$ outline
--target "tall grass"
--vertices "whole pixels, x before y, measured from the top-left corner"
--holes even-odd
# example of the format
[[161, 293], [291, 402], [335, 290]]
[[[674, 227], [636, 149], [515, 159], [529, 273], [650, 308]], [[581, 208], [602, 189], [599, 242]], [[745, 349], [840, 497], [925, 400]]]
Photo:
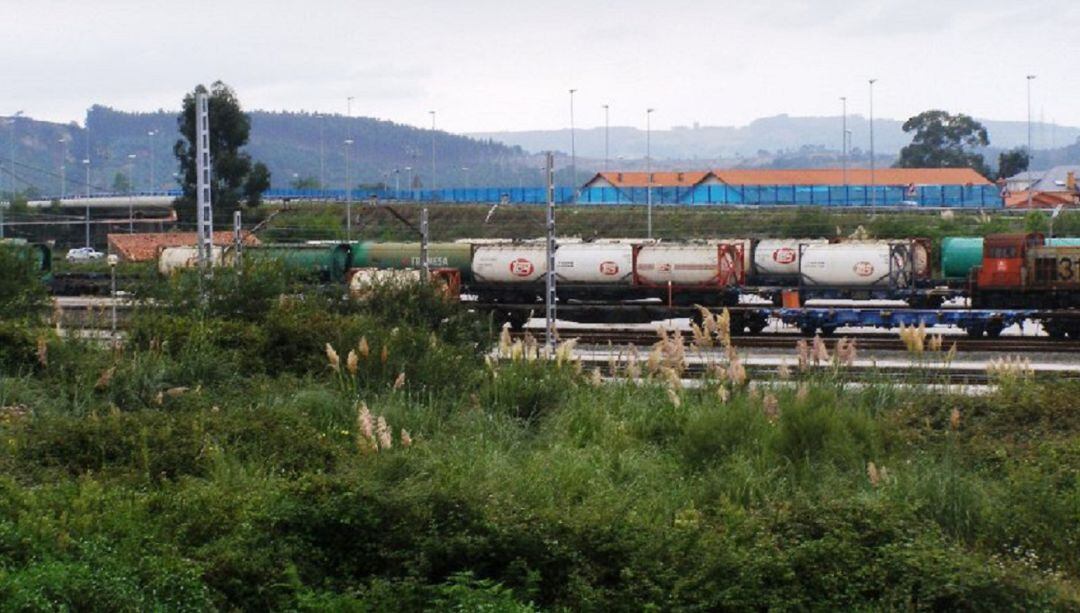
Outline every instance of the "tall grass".
[[[1080, 573], [1076, 552], [1080, 422], [1072, 408], [1079, 386], [1008, 377], [997, 394], [982, 398], [919, 394], [881, 382], [856, 391], [843, 387], [843, 359], [806, 344], [805, 371], [795, 358], [785, 381], [749, 380], [738, 353], [729, 349], [699, 387], [681, 382], [689, 349], [666, 334], [653, 351], [598, 377], [561, 351], [557, 360], [544, 359], [526, 342], [504, 344], [504, 360], [488, 360], [484, 324], [446, 303], [437, 322], [420, 310], [345, 302], [341, 297], [295, 292], [246, 312], [231, 308], [140, 313], [125, 348], [116, 351], [19, 328], [28, 341], [24, 367], [0, 376], [0, 598], [3, 608], [158, 609], [617, 609], [1076, 608]], [[696, 342], [724, 345], [722, 315], [702, 324]], [[407, 304], [408, 289], [391, 299]], [[236, 304], [229, 295], [212, 304]]]

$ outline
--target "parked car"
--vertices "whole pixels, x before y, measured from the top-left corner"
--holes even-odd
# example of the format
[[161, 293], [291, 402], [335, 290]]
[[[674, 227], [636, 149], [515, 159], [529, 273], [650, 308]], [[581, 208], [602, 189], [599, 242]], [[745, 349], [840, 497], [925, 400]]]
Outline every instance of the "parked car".
[[105, 254], [90, 247], [82, 247], [71, 249], [67, 252], [66, 258], [68, 262], [83, 262], [97, 260], [103, 258]]

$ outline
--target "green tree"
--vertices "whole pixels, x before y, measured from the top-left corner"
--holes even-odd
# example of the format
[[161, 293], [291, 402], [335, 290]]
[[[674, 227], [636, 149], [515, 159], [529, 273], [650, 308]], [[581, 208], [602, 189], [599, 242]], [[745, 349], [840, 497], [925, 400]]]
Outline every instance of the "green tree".
[[250, 119], [242, 110], [235, 92], [221, 81], [215, 81], [208, 90], [204, 85], [197, 86], [193, 92], [186, 94], [183, 100], [183, 109], [178, 118], [178, 125], [181, 136], [174, 145], [174, 152], [180, 164], [182, 195], [177, 202], [177, 212], [181, 221], [190, 223], [196, 221], [195, 212], [196, 192], [195, 93], [209, 93], [208, 105], [210, 130], [209, 141], [211, 164], [211, 195], [216, 217], [220, 220], [231, 219], [232, 213], [243, 204], [254, 206], [260, 203], [262, 194], [270, 185], [270, 172], [262, 162], [253, 164], [250, 155], [240, 150], [248, 143], [250, 132]]
[[1015, 175], [1021, 172], [1028, 170], [1030, 161], [1029, 153], [1023, 147], [1017, 147], [1003, 152], [999, 155], [998, 172], [997, 177], [1004, 179]]
[[36, 246], [22, 244], [0, 243], [0, 319], [21, 319], [32, 318], [40, 314], [48, 297], [47, 291], [41, 279], [42, 275], [41, 256]]
[[929, 110], [908, 119], [902, 127], [905, 133], [914, 132], [912, 143], [904, 147], [895, 166], [902, 168], [971, 168], [988, 177], [990, 172], [981, 154], [975, 153], [975, 149], [988, 146], [989, 140], [986, 128], [971, 117], [962, 113], [954, 115], [942, 110]]
[[125, 173], [121, 172], [117, 172], [114, 176], [112, 184], [112, 189], [115, 193], [126, 194], [131, 191], [131, 181]]
[[291, 187], [298, 190], [309, 189], [320, 189], [321, 186], [317, 178], [312, 176], [301, 177], [297, 176], [294, 180], [290, 182]]

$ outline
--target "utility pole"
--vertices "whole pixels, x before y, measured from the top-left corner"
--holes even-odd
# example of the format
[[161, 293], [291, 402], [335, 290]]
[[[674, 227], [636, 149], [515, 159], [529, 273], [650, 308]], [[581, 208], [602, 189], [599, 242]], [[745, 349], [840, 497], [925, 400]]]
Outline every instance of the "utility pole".
[[345, 150], [345, 181], [346, 199], [347, 221], [347, 241], [352, 241], [352, 232], [351, 228], [352, 224], [351, 207], [352, 200], [351, 177], [350, 151], [354, 141], [351, 139], [344, 140]]
[[85, 169], [85, 196], [86, 200], [85, 213], [86, 218], [85, 231], [85, 245], [88, 249], [91, 245], [90, 205], [91, 165], [91, 149], [89, 123], [89, 114], [88, 116], [85, 128], [86, 137], [85, 141], [86, 155], [83, 161]]
[[647, 174], [646, 178], [647, 190], [647, 238], [652, 239], [653, 235], [652, 210], [652, 186], [653, 180], [651, 166], [651, 114], [656, 110], [653, 108], [646, 109], [647, 130], [646, 151], [646, 164]]
[[847, 134], [846, 111], [846, 95], [839, 98], [842, 102], [842, 184], [846, 187], [848, 182], [847, 177]]
[[603, 106], [605, 118], [605, 146], [604, 169], [605, 173], [609, 171], [609, 158], [610, 154], [609, 145], [609, 130], [610, 126], [609, 121], [609, 104], [604, 104]]
[[435, 196], [436, 182], [436, 168], [435, 145], [436, 115], [436, 110], [430, 110], [429, 113], [431, 116], [432, 121], [431, 144], [431, 183], [432, 199], [434, 200]]
[[351, 228], [352, 224], [351, 208], [352, 196], [350, 159], [350, 152], [353, 141], [351, 137], [351, 107], [354, 96], [347, 97], [347, 119], [346, 117], [347, 138], [345, 141], [345, 161], [346, 167], [345, 178], [346, 198], [347, 220], [347, 241], [352, 241], [352, 232]]
[[134, 186], [135, 188], [134, 177], [134, 161], [136, 158], [136, 154], [132, 153], [127, 156], [128, 162], [127, 166], [128, 184], [129, 214], [129, 234], [134, 233], [133, 218]]
[[556, 339], [556, 305], [557, 301], [555, 267], [556, 241], [554, 179], [554, 154], [547, 151], [545, 158], [545, 175], [547, 187], [546, 244], [546, 261], [547, 265], [545, 277], [546, 284], [545, 303], [546, 326], [545, 331], [545, 343], [549, 358], [554, 354]]
[[428, 209], [425, 205], [421, 211], [420, 225], [421, 243], [421, 250], [420, 259], [422, 275], [424, 282], [430, 281], [430, 266], [428, 249], [429, 245]]
[[209, 131], [208, 94], [204, 92], [196, 92], [196, 134], [197, 206], [199, 260], [201, 269], [205, 275], [211, 268], [212, 264], [213, 234], [213, 224], [211, 190], [211, 175], [212, 169], [209, 142]]
[[66, 195], [66, 168], [67, 146], [68, 139], [66, 135], [58, 139], [61, 146], [60, 175], [60, 200], [64, 199]]
[[874, 143], [874, 127], [873, 104], [873, 86], [877, 79], [872, 77], [869, 81], [869, 112], [870, 154], [871, 197], [870, 201], [872, 213], [876, 213], [876, 178], [875, 173], [876, 167]]
[[1026, 75], [1027, 93], [1027, 143], [1028, 163], [1027, 174], [1028, 178], [1027, 199], [1027, 206], [1030, 210], [1032, 206], [1034, 180], [1033, 168], [1032, 127], [1031, 100], [1031, 83], [1036, 77], [1036, 75]]
[[317, 114], [316, 116], [319, 120], [320, 145], [319, 152], [319, 186], [320, 192], [326, 191], [325, 168], [325, 150], [324, 141], [325, 123], [326, 117], [322, 114]]
[[91, 232], [90, 219], [90, 167], [89, 150], [87, 153], [87, 157], [82, 160], [85, 170], [86, 177], [85, 188], [85, 245], [88, 249], [90, 246], [90, 236]]
[[155, 185], [154, 150], [154, 141], [153, 137], [157, 134], [157, 130], [150, 130], [147, 134], [148, 138], [149, 166], [149, 180], [148, 191], [152, 193], [156, 190]]
[[571, 144], [571, 176], [572, 186], [575, 192], [578, 186], [576, 168], [576, 146], [574, 116], [574, 93], [578, 90], [569, 88], [570, 106], [570, 122]]

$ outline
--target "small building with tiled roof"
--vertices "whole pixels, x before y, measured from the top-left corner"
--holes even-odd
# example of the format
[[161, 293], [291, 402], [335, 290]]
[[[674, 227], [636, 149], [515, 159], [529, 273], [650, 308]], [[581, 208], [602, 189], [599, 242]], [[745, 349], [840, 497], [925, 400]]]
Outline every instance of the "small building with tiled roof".
[[[135, 262], [152, 261], [156, 259], [159, 249], [168, 247], [197, 246], [197, 232], [167, 232], [165, 233], [111, 233], [107, 235], [109, 252], [118, 256], [124, 261]], [[228, 246], [233, 244], [233, 237], [232, 232], [214, 232], [213, 239], [213, 244], [217, 246]], [[260, 243], [259, 239], [248, 232], [243, 232], [243, 238], [245, 246], [254, 246]]]
[[1080, 165], [1062, 165], [1043, 171], [1026, 171], [1006, 179], [1007, 191], [1005, 197], [1005, 206], [1011, 208], [1027, 208], [1029, 200], [1028, 186], [1031, 186], [1030, 203], [1032, 208], [1053, 208], [1059, 205], [1070, 206], [1080, 206], [1080, 187], [1077, 182], [1080, 177]]

